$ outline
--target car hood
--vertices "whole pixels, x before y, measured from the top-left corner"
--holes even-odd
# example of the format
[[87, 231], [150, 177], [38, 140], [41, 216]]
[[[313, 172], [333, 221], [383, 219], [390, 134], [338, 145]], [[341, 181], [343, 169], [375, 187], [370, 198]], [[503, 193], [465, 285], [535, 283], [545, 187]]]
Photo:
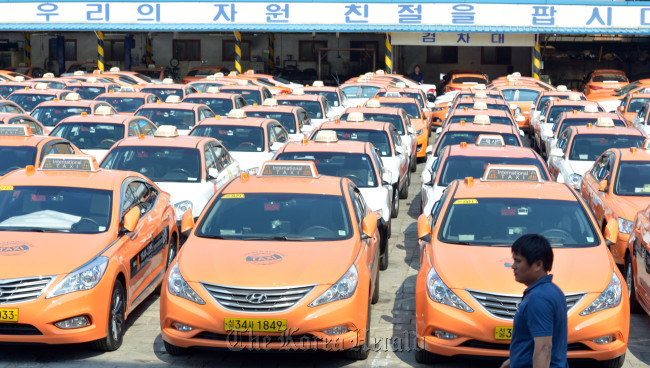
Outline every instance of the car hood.
[[630, 221], [634, 221], [637, 213], [642, 210], [646, 208], [650, 205], [650, 197], [644, 196], [620, 196], [620, 195], [616, 197], [615, 205], [619, 208], [617, 212], [618, 216]]
[[184, 279], [189, 282], [203, 282], [223, 285], [245, 287], [273, 287], [321, 284], [334, 284], [349, 269], [358, 252], [358, 244], [352, 239], [330, 242], [245, 241], [209, 239], [192, 236], [183, 247], [179, 255], [179, 268]]
[[231, 156], [238, 162], [242, 171], [257, 167], [258, 169], [266, 160], [270, 160], [271, 156], [268, 152], [236, 152], [230, 151]]
[[[521, 295], [527, 286], [515, 281], [514, 275], [511, 266], [513, 261], [510, 246], [498, 247], [454, 245], [450, 244], [442, 244], [435, 249], [433, 253], [434, 266], [438, 274], [449, 288], [456, 289], [468, 289], [493, 293]], [[589, 292], [602, 292], [608, 284], [611, 278], [612, 260], [603, 246], [586, 248], [554, 248], [554, 260], [552, 270], [553, 280], [562, 290], [566, 294]]]
[[580, 161], [572, 160], [568, 162], [568, 163], [573, 172], [582, 176], [593, 166], [594, 162], [592, 161]]
[[12, 231], [3, 231], [0, 243], [0, 279], [6, 279], [39, 276], [48, 276], [66, 274], [83, 265], [104, 250], [114, 239], [110, 232], [94, 234], [44, 233]]

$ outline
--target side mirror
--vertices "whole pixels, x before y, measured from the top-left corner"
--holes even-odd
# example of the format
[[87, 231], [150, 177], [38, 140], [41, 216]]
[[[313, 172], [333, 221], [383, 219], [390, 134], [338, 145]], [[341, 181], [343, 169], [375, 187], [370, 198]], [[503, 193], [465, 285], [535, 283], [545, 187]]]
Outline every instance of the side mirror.
[[550, 153], [550, 156], [555, 157], [564, 157], [564, 153], [561, 148], [556, 148], [558, 147], [554, 148], [553, 148]]
[[283, 142], [275, 141], [270, 147], [270, 151], [274, 151], [274, 152], [279, 150], [280, 149], [281, 149], [284, 144]]
[[438, 134], [442, 132], [442, 127], [438, 127], [436, 130], [436, 134]]
[[193, 229], [195, 224], [193, 214], [191, 209], [187, 209], [189, 210], [186, 210], [182, 217], [181, 224], [181, 230], [180, 228], [181, 233], [185, 235], [189, 235], [189, 232]]
[[422, 181], [423, 185], [432, 186], [433, 184], [434, 175], [430, 169], [424, 169], [421, 176], [422, 177]]
[[382, 180], [384, 185], [391, 184], [392, 179], [392, 175], [391, 172], [387, 171], [386, 171], [382, 173]]
[[613, 222], [608, 222], [604, 230], [604, 234], [603, 234], [608, 245], [615, 244], [617, 239], [618, 233], [618, 225], [616, 222], [612, 221]]
[[431, 228], [430, 223], [427, 216], [425, 214], [421, 214], [418, 218], [418, 238], [423, 241], [427, 242], [431, 242]]
[[605, 192], [607, 190], [608, 184], [606, 180], [601, 180], [599, 183], [599, 189], [601, 192]]
[[136, 206], [132, 208], [124, 215], [123, 220], [123, 225], [124, 229], [128, 232], [133, 232], [135, 229], [139, 221], [141, 215], [139, 207]]
[[415, 129], [412, 127], [408, 127], [407, 130], [409, 134], [415, 134]]
[[542, 115], [541, 116], [540, 115], [538, 119], [540, 122], [544, 122], [546, 119], [546, 117]]
[[216, 168], [213, 167], [208, 169], [207, 178], [208, 180], [212, 179], [216, 179], [217, 178], [219, 173], [217, 168]]
[[618, 106], [617, 109], [619, 112], [623, 113], [624, 111], [624, 106]]
[[519, 130], [519, 135], [522, 137], [526, 136], [525, 135], [523, 131], [521, 130]]
[[371, 213], [366, 216], [362, 221], [362, 237], [363, 239], [372, 238], [374, 235], [377, 229], [377, 215]]
[[404, 150], [402, 146], [397, 146], [396, 145], [395, 150], [398, 154], [404, 154]]

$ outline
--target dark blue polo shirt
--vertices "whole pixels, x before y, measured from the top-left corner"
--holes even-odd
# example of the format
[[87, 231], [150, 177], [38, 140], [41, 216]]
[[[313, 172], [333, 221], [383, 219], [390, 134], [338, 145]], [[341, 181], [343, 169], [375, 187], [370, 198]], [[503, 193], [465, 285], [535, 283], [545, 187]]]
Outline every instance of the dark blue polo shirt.
[[533, 367], [534, 337], [552, 336], [552, 347], [550, 368], [568, 368], [567, 357], [567, 312], [566, 297], [559, 287], [552, 282], [552, 275], [546, 275], [538, 280], [524, 291], [523, 299], [514, 317], [513, 336], [510, 346], [510, 360], [511, 368], [526, 368]]

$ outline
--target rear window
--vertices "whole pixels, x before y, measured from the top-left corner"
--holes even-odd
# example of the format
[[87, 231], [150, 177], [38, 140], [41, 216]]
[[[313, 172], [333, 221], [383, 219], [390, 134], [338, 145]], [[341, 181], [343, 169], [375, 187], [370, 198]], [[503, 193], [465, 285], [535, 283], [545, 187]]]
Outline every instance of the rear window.
[[[475, 143], [477, 139], [480, 134], [486, 134], [481, 132], [448, 132], [443, 134], [438, 145], [434, 154], [435, 156], [439, 156], [440, 151], [446, 146], [460, 144], [461, 142], [465, 142], [469, 144]], [[500, 133], [495, 133], [502, 136], [506, 145], [513, 146], [520, 146], [519, 140], [516, 135], [512, 134]], [[494, 132], [489, 134], [495, 134]]]
[[628, 80], [626, 76], [615, 74], [604, 74], [600, 75], [597, 75], [592, 78], [592, 82], [601, 82], [605, 83], [612, 82], [610, 83], [628, 82]]

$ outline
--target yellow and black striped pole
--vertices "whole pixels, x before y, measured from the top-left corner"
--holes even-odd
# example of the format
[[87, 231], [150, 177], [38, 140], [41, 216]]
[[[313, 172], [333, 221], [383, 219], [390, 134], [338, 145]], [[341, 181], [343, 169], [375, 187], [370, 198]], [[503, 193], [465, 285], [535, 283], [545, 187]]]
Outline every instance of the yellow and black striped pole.
[[275, 67], [274, 50], [274, 35], [273, 33], [269, 33], [269, 70], [271, 73], [273, 72]]
[[32, 66], [31, 57], [31, 35], [29, 32], [25, 32], [24, 37], [25, 35], [25, 44], [24, 49], [25, 63], [27, 67], [31, 67]]
[[236, 40], [235, 47], [235, 67], [238, 73], [242, 74], [241, 59], [242, 54], [241, 45], [241, 33], [238, 31], [234, 31], [235, 36]]
[[153, 64], [152, 63], [152, 38], [151, 33], [147, 33], [146, 35], [145, 56], [145, 60], [147, 65]]
[[389, 31], [386, 35], [385, 48], [386, 46], [385, 59], [386, 73], [389, 74], [393, 74], [393, 64], [392, 47], [392, 43], [391, 34]]
[[102, 31], [98, 31], [96, 32], [98, 39], [97, 47], [98, 59], [97, 63], [98, 65], [98, 69], [103, 72], [104, 72], [105, 69], [104, 64], [104, 35]]
[[540, 79], [541, 63], [541, 56], [539, 44], [538, 35], [535, 40], [535, 42], [533, 50], [533, 57], [532, 74], [533, 78], [538, 79]]

